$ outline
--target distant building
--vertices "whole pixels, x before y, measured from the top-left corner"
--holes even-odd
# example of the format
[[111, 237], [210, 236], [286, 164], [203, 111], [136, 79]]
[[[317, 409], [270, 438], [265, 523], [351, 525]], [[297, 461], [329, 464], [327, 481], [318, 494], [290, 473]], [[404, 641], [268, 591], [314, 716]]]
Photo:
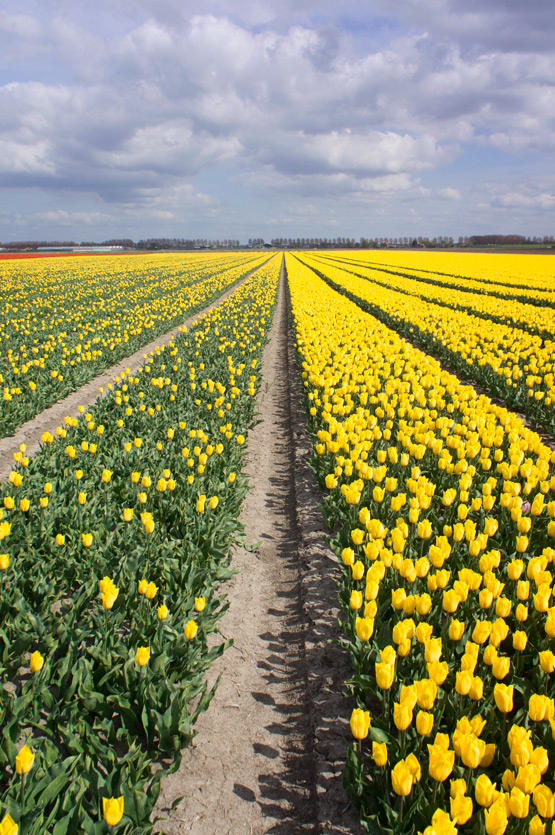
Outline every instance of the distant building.
[[103, 252], [122, 251], [127, 248], [123, 246], [117, 245], [115, 246], [49, 246], [37, 247], [35, 251], [42, 252]]

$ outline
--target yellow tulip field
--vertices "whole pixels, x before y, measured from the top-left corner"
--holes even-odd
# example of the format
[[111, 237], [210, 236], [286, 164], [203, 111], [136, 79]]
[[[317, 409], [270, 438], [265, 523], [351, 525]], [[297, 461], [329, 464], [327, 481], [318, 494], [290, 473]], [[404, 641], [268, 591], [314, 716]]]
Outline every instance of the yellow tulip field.
[[[351, 298], [364, 303], [366, 310], [410, 340], [417, 340], [422, 347], [433, 352], [453, 370], [492, 392], [492, 396], [502, 397], [507, 404], [531, 417], [539, 425], [552, 433], [555, 429], [555, 381], [553, 359], [555, 348], [555, 304], [550, 285], [554, 276], [549, 272], [551, 259], [540, 256], [512, 256], [514, 269], [519, 280], [518, 285], [471, 282], [472, 288], [468, 287], [466, 277], [427, 272], [425, 278], [395, 264], [385, 267], [365, 266], [368, 255], [361, 261], [345, 263], [333, 257], [303, 257], [303, 261], [316, 268], [320, 275]], [[475, 256], [474, 272], [480, 273], [487, 268], [488, 260], [496, 257], [502, 260], [509, 256]], [[527, 280], [531, 286], [530, 292], [525, 289]]]
[[[21, 448], [2, 494], [0, 529], [0, 580], [2, 584], [0, 646], [3, 686], [0, 707], [2, 746], [1, 804], [7, 812], [3, 832], [15, 821], [21, 833], [100, 833], [118, 822], [121, 833], [151, 832], [149, 818], [157, 800], [162, 769], [152, 778], [152, 761], [163, 755], [176, 769], [199, 714], [209, 706], [213, 691], [206, 684], [205, 671], [229, 644], [212, 640], [227, 605], [219, 589], [230, 574], [230, 544], [243, 536], [237, 514], [247, 487], [242, 473], [246, 434], [253, 420], [255, 396], [260, 384], [259, 361], [271, 321], [280, 264], [276, 258], [257, 259], [258, 268], [229, 298], [148, 360], [138, 374], [124, 375], [104, 399], [75, 416], [68, 415], [58, 434], [44, 433], [41, 451], [30, 459]], [[205, 299], [225, 283], [218, 275], [204, 279], [210, 290], [196, 294]]]
[[97, 374], [133, 352], [205, 306], [267, 258], [247, 253], [218, 255], [213, 254], [178, 256], [170, 254], [160, 257], [150, 255], [97, 257], [33, 259], [0, 261], [0, 384], [3, 394], [0, 422], [0, 437], [6, 435], [64, 395], [74, 391]]
[[[497, 360], [485, 352], [492, 329], [473, 313], [460, 314], [430, 301], [430, 285], [403, 295], [380, 276], [380, 286], [372, 282], [373, 271], [336, 256], [287, 255], [295, 333], [304, 382], [309, 425], [314, 438], [314, 465], [325, 495], [324, 510], [332, 534], [331, 544], [343, 564], [339, 590], [343, 613], [343, 645], [352, 658], [353, 676], [347, 684], [353, 700], [352, 736], [343, 783], [368, 833], [548, 832], [555, 809], [553, 776], [555, 723], [555, 609], [551, 601], [555, 536], [554, 452], [519, 416], [472, 389], [400, 334], [438, 333], [449, 325], [453, 340], [448, 351], [465, 356], [461, 340], [473, 338], [492, 369]], [[537, 380], [519, 382], [533, 362], [531, 352], [514, 384], [527, 391]], [[495, 325], [512, 334], [525, 315], [515, 312], [513, 325]], [[495, 375], [489, 376], [491, 397], [499, 396]], [[396, 287], [411, 285], [395, 276]], [[508, 319], [514, 305], [505, 306]], [[388, 260], [387, 269], [400, 269]]]
[[162, 777], [178, 768], [202, 711], [215, 709], [206, 671], [233, 642], [218, 633], [228, 607], [226, 583], [233, 574], [232, 545], [245, 540], [239, 510], [250, 487], [245, 454], [260, 405], [263, 351], [270, 337], [279, 281], [287, 281], [291, 343], [297, 363], [289, 382], [293, 398], [302, 403], [329, 547], [335, 555], [339, 618], [336, 637], [352, 669], [343, 690], [351, 721], [342, 782], [364, 833], [398, 835], [550, 834], [555, 813], [555, 396], [555, 277], [550, 256], [348, 250], [330, 252], [163, 254], [0, 263], [0, 372], [3, 388], [0, 433], [7, 436], [29, 418], [233, 288], [226, 299], [147, 357], [139, 371], [123, 373], [105, 397], [68, 415], [56, 432], [46, 432], [35, 456], [22, 444], [0, 496], [0, 734], [0, 835], [85, 835], [150, 833]]

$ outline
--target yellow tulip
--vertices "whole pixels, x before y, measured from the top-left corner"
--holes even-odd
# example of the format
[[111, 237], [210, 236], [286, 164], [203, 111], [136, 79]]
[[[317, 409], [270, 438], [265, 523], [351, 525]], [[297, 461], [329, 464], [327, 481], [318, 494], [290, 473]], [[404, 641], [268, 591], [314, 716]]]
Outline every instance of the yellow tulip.
[[151, 654], [151, 650], [150, 646], [146, 647], [138, 647], [136, 653], [136, 663], [141, 667], [145, 666], [149, 661]]
[[413, 710], [406, 704], [394, 703], [393, 718], [396, 727], [400, 730], [404, 730], [409, 727], [412, 722], [413, 716]]
[[553, 673], [555, 670], [555, 656], [552, 651], [546, 650], [539, 652], [539, 656], [540, 664], [542, 670], [547, 673]]
[[372, 635], [374, 630], [374, 620], [370, 618], [364, 618], [356, 617], [355, 623], [355, 627], [356, 633], [359, 639], [364, 642], [368, 641]]
[[356, 610], [360, 609], [363, 603], [363, 594], [361, 591], [353, 590], [350, 596], [350, 600], [349, 604], [351, 609]]
[[545, 835], [546, 825], [542, 822], [541, 818], [536, 815], [530, 820], [528, 831], [528, 835]]
[[528, 816], [529, 808], [529, 803], [530, 797], [515, 786], [511, 791], [509, 803], [511, 815], [517, 818], [523, 818]]
[[355, 708], [352, 712], [350, 720], [350, 725], [353, 736], [359, 740], [365, 739], [368, 735], [370, 723], [370, 713], [359, 708]]
[[413, 776], [405, 760], [400, 760], [391, 771], [391, 779], [393, 791], [400, 796], [408, 796], [411, 791], [413, 783]]
[[185, 637], [188, 641], [194, 639], [198, 631], [198, 627], [197, 623], [193, 620], [189, 620], [185, 626], [184, 631]]
[[449, 750], [435, 744], [433, 745], [428, 745], [429, 757], [429, 771], [431, 778], [439, 782], [444, 782], [450, 775], [453, 769], [455, 754], [454, 750]]
[[32, 653], [30, 660], [30, 666], [31, 672], [35, 673], [39, 672], [42, 668], [44, 664], [44, 658], [38, 650]]
[[376, 662], [375, 667], [376, 682], [379, 688], [385, 690], [391, 688], [394, 680], [394, 665], [381, 662]]
[[422, 736], [431, 733], [432, 729], [433, 729], [434, 717], [432, 713], [426, 712], [421, 710], [417, 713], [416, 720], [416, 727], [418, 734]]
[[498, 802], [492, 803], [489, 807], [485, 809], [485, 825], [487, 835], [503, 835], [508, 825], [508, 815], [504, 801], [501, 798]]
[[450, 815], [454, 824], [461, 826], [465, 824], [469, 820], [473, 813], [473, 804], [471, 798], [462, 794], [450, 798]]
[[353, 549], [347, 547], [342, 550], [341, 555], [342, 560], [345, 566], [352, 566], [355, 561], [355, 555]]
[[119, 797], [103, 798], [103, 815], [106, 822], [109, 826], [116, 826], [120, 821], [123, 815], [124, 807], [124, 800], [123, 795]]
[[156, 595], [158, 591], [158, 587], [152, 581], [147, 584], [144, 594], [146, 598], [152, 600]]
[[533, 791], [533, 801], [540, 815], [544, 818], [553, 818], [555, 815], [555, 796], [550, 788], [544, 784], [536, 786]]
[[34, 763], [35, 755], [29, 746], [25, 744], [18, 753], [15, 760], [16, 772], [20, 775], [26, 775], [32, 768]]
[[494, 803], [495, 785], [486, 774], [480, 774], [475, 783], [475, 797], [477, 802], [484, 807], [489, 807]]
[[19, 828], [18, 825], [9, 814], [6, 814], [0, 823], [0, 835], [18, 835]]
[[374, 761], [378, 767], [382, 767], [386, 765], [388, 757], [387, 747], [386, 743], [379, 743], [373, 740], [372, 747], [372, 756]]
[[499, 710], [503, 713], [511, 712], [513, 708], [513, 697], [514, 685], [505, 685], [498, 682], [494, 687], [494, 696], [495, 702]]

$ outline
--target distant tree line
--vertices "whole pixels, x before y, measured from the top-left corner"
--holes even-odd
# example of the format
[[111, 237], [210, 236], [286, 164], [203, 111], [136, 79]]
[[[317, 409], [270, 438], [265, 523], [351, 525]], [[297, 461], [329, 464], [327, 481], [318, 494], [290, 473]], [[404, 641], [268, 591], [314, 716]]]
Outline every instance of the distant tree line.
[[540, 244], [552, 244], [554, 240], [553, 236], [533, 237], [532, 238], [519, 235], [482, 235], [480, 236], [471, 236], [469, 240], [471, 245], [476, 246], [503, 245]]
[[[336, 237], [338, 238], [275, 238], [271, 240], [271, 245], [282, 248], [331, 248], [335, 247], [348, 248], [359, 246], [354, 238]], [[253, 239], [257, 241], [261, 239]]]
[[194, 239], [172, 238], [151, 238], [139, 240], [133, 247], [143, 250], [158, 250], [162, 249], [167, 250], [197, 249], [212, 248], [236, 248], [241, 246], [240, 241], [235, 239]]
[[0, 244], [5, 249], [21, 250], [22, 249], [35, 249], [39, 247], [73, 247], [78, 245], [73, 241], [34, 241], [31, 240], [27, 241], [11, 241]]
[[[277, 248], [319, 249], [342, 248], [393, 248], [416, 247], [426, 248], [504, 246], [534, 245], [554, 246], [554, 236], [534, 236], [489, 234], [485, 235], [459, 236], [456, 244], [452, 236], [439, 236], [430, 238], [423, 236], [375, 237], [365, 236], [357, 240], [346, 237], [278, 237], [271, 240], [270, 245]], [[218, 249], [226, 248], [235, 249], [244, 246], [255, 248], [268, 246], [262, 237], [248, 238], [248, 245], [242, 245], [238, 239], [193, 239], [160, 237], [143, 239], [135, 242], [131, 239], [111, 239], [98, 242], [92, 241], [82, 241], [79, 245], [74, 241], [41, 241], [31, 240], [0, 243], [0, 247], [9, 250], [26, 250], [30, 251], [45, 247], [58, 248], [76, 247], [111, 246], [150, 251], [163, 250]]]

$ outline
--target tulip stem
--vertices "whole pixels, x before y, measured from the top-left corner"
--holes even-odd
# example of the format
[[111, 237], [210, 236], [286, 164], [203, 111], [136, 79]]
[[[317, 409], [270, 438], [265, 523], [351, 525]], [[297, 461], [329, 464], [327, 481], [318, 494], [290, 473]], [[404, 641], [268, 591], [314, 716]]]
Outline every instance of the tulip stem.
[[22, 773], [21, 778], [21, 803], [22, 811], [24, 811], [25, 807], [25, 779], [26, 775]]
[[107, 653], [107, 648], [108, 626], [108, 615], [107, 610], [108, 609], [104, 608], [104, 625], [103, 648], [103, 654]]

